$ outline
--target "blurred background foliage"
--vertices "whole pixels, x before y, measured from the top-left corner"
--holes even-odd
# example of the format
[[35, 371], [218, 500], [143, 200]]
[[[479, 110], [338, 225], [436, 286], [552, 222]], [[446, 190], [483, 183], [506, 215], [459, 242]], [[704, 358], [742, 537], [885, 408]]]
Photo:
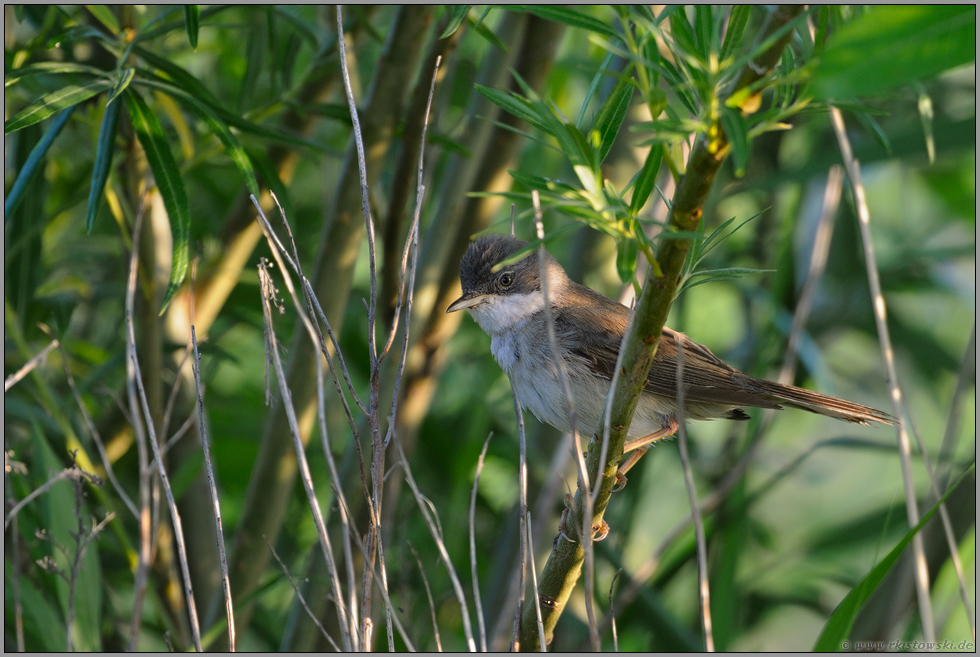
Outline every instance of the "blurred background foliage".
[[[382, 328], [391, 324], [400, 254], [413, 208], [421, 115], [436, 55], [443, 56], [428, 137], [416, 300], [396, 429], [422, 491], [436, 509], [457, 571], [467, 573], [470, 492], [483, 439], [493, 432], [476, 499], [478, 569], [492, 647], [506, 647], [513, 617], [517, 544], [517, 428], [507, 379], [490, 356], [489, 339], [471, 320], [443, 313], [458, 291], [458, 261], [472, 234], [509, 231], [510, 203], [516, 203], [518, 237], [531, 238], [528, 192], [543, 192], [548, 248], [575, 279], [626, 302], [647, 271], [637, 258], [653, 241], [694, 135], [720, 123], [728, 134], [769, 124], [734, 144], [704, 207], [705, 233], [734, 218], [698, 269], [721, 272], [679, 294], [667, 322], [747, 373], [776, 378], [812, 252], [830, 167], [841, 161], [824, 100], [841, 107], [863, 172], [898, 371], [912, 421], [940, 475], [958, 477], [975, 459], [975, 10], [820, 8], [798, 23], [757, 114], [743, 102], [721, 110], [698, 103], [698, 65], [750, 54], [769, 16], [765, 7], [693, 9], [345, 7], [352, 86], [362, 113], [378, 245]], [[197, 427], [194, 382], [184, 357], [192, 287], [208, 424], [230, 559], [240, 650], [306, 650], [326, 647], [261, 538], [272, 543], [330, 631], [329, 589], [275, 386], [268, 405], [257, 259], [269, 255], [246, 194], [272, 208], [267, 189], [275, 191], [289, 216], [301, 258], [338, 337], [357, 389], [367, 388], [368, 258], [332, 7], [5, 6], [5, 377], [57, 338], [62, 345], [5, 395], [6, 510], [70, 464], [70, 449], [84, 468], [105, 477], [104, 465], [64, 373], [70, 370], [123, 490], [137, 498], [139, 468], [126, 391], [125, 293], [135, 216], [143, 214], [136, 305], [137, 345], [156, 431], [173, 442], [167, 464], [187, 535], [197, 605], [206, 639], [220, 642], [223, 632], [214, 533]], [[706, 497], [751, 445], [765, 438], [743, 481], [707, 520], [716, 647], [728, 650], [810, 650], [836, 605], [907, 531], [894, 433], [787, 410], [768, 423], [697, 422], [689, 427], [697, 488]], [[604, 613], [616, 572], [615, 616], [621, 650], [701, 649], [693, 533], [670, 531], [690, 513], [673, 441], [644, 458], [606, 512], [612, 532], [597, 548], [597, 604]], [[846, 184], [822, 276], [801, 338], [795, 383], [879, 408], [890, 409], [854, 207]], [[63, 650], [70, 588], [62, 576], [78, 522], [73, 485], [65, 480], [24, 508], [5, 534], [5, 650]], [[81, 518], [116, 516], [86, 551], [75, 586], [74, 645], [87, 651], [129, 646], [138, 526], [113, 486], [82, 485]], [[442, 648], [465, 649], [459, 607], [430, 535], [391, 455], [383, 516], [390, 594], [417, 648], [436, 648], [414, 545], [433, 593]], [[538, 570], [550, 548], [565, 490], [575, 477], [566, 440], [528, 415], [530, 496]], [[163, 508], [137, 647], [186, 649], [191, 643], [171, 531]], [[920, 637], [909, 564], [901, 562], [853, 623], [852, 640]], [[935, 522], [925, 530], [937, 636], [958, 643], [971, 637], [941, 529]], [[289, 307], [277, 321], [298, 414], [314, 400], [313, 355]], [[975, 600], [975, 481], [971, 475], [948, 501], [971, 598]], [[331, 385], [327, 388], [330, 442], [352, 499], [360, 494], [351, 433]], [[579, 145], [552, 139], [538, 111], [575, 126], [601, 157], [589, 163], [594, 204], [583, 211]], [[588, 646], [581, 586], [556, 630], [556, 651]], [[307, 450], [321, 502], [335, 509], [320, 442], [314, 437]], [[635, 83], [633, 64], [657, 58], [680, 69]], [[934, 504], [920, 457], [913, 469], [923, 511]], [[655, 158], [648, 198], [629, 206], [645, 165]], [[649, 34], [648, 52], [631, 51], [622, 27]], [[390, 358], [381, 385], [390, 398], [397, 358]], [[376, 647], [384, 647], [382, 607], [375, 604]]]

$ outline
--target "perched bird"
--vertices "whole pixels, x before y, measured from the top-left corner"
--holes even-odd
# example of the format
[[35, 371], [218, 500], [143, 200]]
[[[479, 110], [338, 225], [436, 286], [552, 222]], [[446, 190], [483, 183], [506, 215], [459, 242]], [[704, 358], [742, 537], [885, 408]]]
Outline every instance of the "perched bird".
[[[564, 431], [570, 431], [568, 403], [549, 341], [537, 249], [516, 263], [496, 267], [528, 244], [507, 235], [483, 236], [470, 245], [459, 266], [463, 295], [449, 306], [446, 313], [466, 309], [490, 337], [493, 356], [508, 375], [522, 405], [542, 421]], [[749, 376], [725, 364], [707, 348], [666, 327], [628, 431], [624, 452], [637, 451], [620, 466], [623, 474], [656, 441], [677, 431], [676, 375], [678, 344], [683, 348], [684, 419], [700, 420], [719, 419], [748, 420], [743, 406], [768, 409], [797, 408], [857, 424], [894, 424], [895, 418], [883, 412], [834, 397]], [[594, 431], [603, 410], [628, 317], [627, 307], [571, 280], [557, 261], [545, 253], [547, 288], [557, 345], [571, 389], [578, 431]]]

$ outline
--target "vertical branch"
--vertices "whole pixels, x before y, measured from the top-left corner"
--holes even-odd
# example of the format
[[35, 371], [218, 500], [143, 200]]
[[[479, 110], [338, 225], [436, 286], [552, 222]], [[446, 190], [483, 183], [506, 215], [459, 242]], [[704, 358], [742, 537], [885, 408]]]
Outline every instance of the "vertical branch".
[[676, 381], [677, 418], [680, 457], [691, 510], [691, 515], [695, 528], [697, 548], [699, 595], [702, 624], [707, 652], [715, 652], [712, 629], [706, 542], [703, 524], [692, 474], [684, 418], [684, 351], [683, 336], [679, 334], [676, 336], [677, 352]]
[[134, 376], [145, 423], [157, 468], [157, 472], [166, 495], [169, 508], [182, 571], [185, 596], [194, 644], [197, 651], [202, 653], [200, 630], [190, 577], [186, 548], [181, 521], [171, 487], [168, 479], [150, 411], [150, 406], [143, 386], [141, 373], [135, 347], [135, 336], [132, 315], [127, 311], [126, 320], [131, 346], [129, 355], [133, 365]]
[[[259, 266], [259, 273], [262, 290], [263, 308], [268, 354], [273, 363], [293, 441], [298, 465], [330, 576], [330, 581], [345, 651], [352, 650], [352, 641], [368, 640], [364, 636], [355, 639], [356, 633], [350, 633], [347, 624], [348, 613], [343, 598], [330, 541], [320, 507], [313, 486], [291, 394], [279, 354], [271, 316], [270, 304], [277, 302], [274, 286], [263, 261]], [[253, 202], [261, 218], [261, 225], [266, 232], [271, 252], [279, 267], [296, 311], [312, 341], [317, 343], [317, 333], [308, 317], [303, 311], [291, 278], [288, 273], [277, 240], [272, 237], [271, 229], [258, 201], [253, 197]], [[322, 404], [317, 408], [322, 412]]]
[[[528, 559], [531, 570], [531, 579], [534, 598], [534, 605], [537, 621], [536, 625], [538, 630], [539, 648], [541, 652], [547, 652], [547, 647], [545, 633], [542, 618], [537, 580], [537, 574], [533, 549], [533, 536], [528, 531], [527, 542], [527, 549]], [[527, 527], [531, 527], [531, 516], [529, 510], [526, 514], [525, 523]]]
[[511, 651], [515, 652], [520, 649], [521, 643], [520, 634], [526, 586], [527, 554], [528, 546], [527, 534], [528, 530], [526, 513], [527, 509], [526, 444], [525, 429], [521, 405], [516, 388], [512, 387], [512, 396], [518, 424], [519, 442], [519, 532], [520, 539], [519, 558], [518, 595], [513, 625], [513, 631], [511, 643]]
[[203, 393], [200, 375], [200, 360], [195, 327], [191, 323], [191, 337], [194, 359], [192, 366], [196, 385], [199, 414], [199, 425], [207, 475], [213, 507], [223, 590], [225, 598], [229, 650], [235, 653], [235, 627], [231, 593], [221, 515], [205, 422], [203, 399]]
[[[919, 521], [918, 505], [911, 467], [911, 447], [902, 409], [902, 393], [898, 383], [893, 350], [886, 320], [886, 308], [878, 274], [875, 253], [870, 227], [870, 214], [861, 177], [860, 166], [853, 154], [840, 109], [830, 106], [831, 119], [851, 186], [858, 217], [878, 336], [887, 375], [893, 412], [896, 422], [898, 448], [905, 492], [908, 523], [910, 527], [915, 527]], [[915, 567], [914, 577], [916, 582], [920, 617], [924, 639], [928, 642], [936, 641], [930, 596], [929, 576], [921, 533], [917, 533], [913, 538], [913, 551]]]
[[[368, 306], [368, 341], [371, 371], [369, 412], [368, 417], [371, 437], [372, 455], [371, 461], [372, 487], [369, 509], [369, 526], [361, 595], [361, 632], [367, 647], [371, 646], [369, 631], [371, 616], [372, 580], [375, 561], [379, 556], [383, 587], [387, 590], [386, 574], [380, 532], [380, 514], [384, 483], [384, 462], [385, 450], [380, 437], [379, 399], [380, 372], [376, 341], [377, 276], [374, 226], [370, 208], [365, 155], [357, 109], [352, 90], [348, 68], [341, 5], [337, 5], [338, 50], [340, 54], [342, 75], [352, 121], [360, 180], [362, 207], [369, 247], [370, 299]], [[389, 650], [394, 651], [390, 612], [386, 609]]]
[[[136, 390], [136, 373], [134, 364], [128, 357], [126, 361], [127, 375], [127, 394], [129, 405], [129, 415], [131, 420], [137, 447], [137, 459], [139, 471], [139, 514], [138, 518], [140, 537], [138, 556], [134, 579], [134, 591], [133, 614], [131, 618], [129, 652], [137, 652], [142, 611], [146, 590], [151, 550], [151, 476], [146, 444], [146, 438], [140, 418]], [[138, 265], [138, 245], [142, 226], [146, 196], [143, 192], [140, 196], [140, 208], [135, 218], [132, 236], [132, 246], [125, 301], [126, 316], [131, 317], [133, 313]], [[126, 345], [127, 353], [135, 353], [135, 343], [128, 330], [126, 336]]]
[[472, 584], [477, 618], [481, 652], [487, 652], [487, 642], [485, 622], [480, 591], [477, 564], [475, 533], [475, 511], [479, 482], [490, 440], [493, 435], [492, 431], [485, 441], [478, 459], [471, 495], [469, 517], [469, 540]]

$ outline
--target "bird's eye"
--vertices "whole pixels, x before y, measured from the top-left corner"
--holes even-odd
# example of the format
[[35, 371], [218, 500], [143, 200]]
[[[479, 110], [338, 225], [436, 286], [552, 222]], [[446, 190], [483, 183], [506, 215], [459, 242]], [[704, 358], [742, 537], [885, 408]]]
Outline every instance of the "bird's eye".
[[504, 272], [500, 277], [499, 281], [502, 287], [509, 287], [513, 282], [513, 275], [508, 272]]

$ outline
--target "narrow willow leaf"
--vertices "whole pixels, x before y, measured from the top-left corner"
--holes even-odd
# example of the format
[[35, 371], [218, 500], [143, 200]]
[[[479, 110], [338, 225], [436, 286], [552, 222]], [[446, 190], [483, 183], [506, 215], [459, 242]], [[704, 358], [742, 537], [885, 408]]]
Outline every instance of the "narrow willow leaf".
[[639, 251], [637, 242], [633, 239], [625, 238], [620, 240], [618, 245], [616, 265], [618, 274], [622, 283], [627, 284], [632, 280], [635, 270], [637, 258]]
[[888, 136], [884, 131], [881, 126], [873, 116], [869, 114], [861, 112], [855, 112], [854, 116], [864, 129], [868, 131], [882, 147], [889, 156], [892, 156], [892, 152], [890, 140]]
[[199, 5], [184, 5], [183, 9], [186, 29], [189, 41], [192, 49], [196, 50], [198, 42], [198, 38], [200, 23], [200, 9]]
[[209, 108], [225, 123], [248, 133], [268, 139], [292, 145], [315, 149], [320, 152], [331, 152], [327, 148], [315, 142], [276, 129], [252, 122], [242, 118], [238, 115], [201, 99], [197, 94], [190, 94], [182, 87], [158, 77], [149, 71], [139, 70], [140, 74], [133, 83], [138, 85], [161, 91], [188, 103], [195, 104], [194, 106], [203, 105]]
[[585, 113], [600, 83], [607, 71], [614, 58], [614, 54], [610, 52], [606, 54], [598, 70], [592, 80], [589, 88], [580, 108], [579, 114], [574, 125], [581, 128]]
[[112, 34], [118, 34], [120, 30], [119, 24], [112, 12], [106, 5], [84, 5], [105, 27], [109, 29]]
[[620, 34], [607, 23], [595, 18], [564, 7], [552, 5], [536, 5], [525, 8], [531, 13], [539, 17], [597, 33], [607, 37], [616, 39], [620, 38]]
[[736, 176], [740, 177], [745, 174], [745, 169], [749, 159], [750, 149], [747, 126], [746, 122], [740, 111], [726, 106], [721, 106], [721, 121], [727, 138], [731, 146], [732, 156]]
[[115, 139], [118, 122], [119, 111], [123, 101], [119, 99], [114, 100], [110, 98], [107, 102], [100, 128], [86, 213], [86, 231], [91, 232], [101, 201], [105, 185], [111, 168], [111, 164], [115, 148]]
[[455, 33], [460, 27], [463, 21], [465, 20], [472, 5], [455, 5], [446, 28], [440, 36], [441, 40]]
[[837, 607], [825, 625], [814, 647], [814, 652], [839, 652], [863, 606], [892, 569], [913, 538], [935, 514], [939, 508], [964, 480], [971, 476], [975, 477], [975, 462], [946, 492], [942, 497], [899, 542], [848, 594]]
[[212, 132], [219, 138], [242, 177], [249, 192], [258, 198], [260, 192], [252, 161], [245, 151], [237, 137], [212, 107], [193, 96], [178, 89], [164, 92], [182, 102], [207, 123]]
[[729, 17], [728, 25], [723, 43], [720, 57], [723, 60], [729, 56], [738, 44], [747, 24], [751, 9], [751, 5], [733, 5]]
[[111, 103], [127, 88], [134, 78], [135, 74], [135, 69], [131, 68], [127, 68], [120, 71], [114, 87], [110, 93], [106, 102], [108, 106]]
[[96, 79], [81, 85], [69, 85], [45, 95], [27, 107], [22, 110], [5, 122], [4, 131], [7, 134], [41, 121], [64, 109], [75, 105], [96, 95], [112, 86], [112, 82], [105, 79]]
[[703, 4], [695, 4], [695, 36], [699, 52], [703, 56], [703, 61], [707, 61], [711, 48], [713, 18], [711, 6]]
[[105, 71], [95, 67], [69, 62], [40, 62], [12, 70], [5, 74], [4, 87], [9, 87], [23, 78], [41, 74], [76, 74], [108, 78], [109, 74]]
[[630, 205], [630, 213], [636, 215], [644, 206], [653, 190], [663, 157], [663, 144], [655, 144], [651, 149], [640, 171], [635, 183]]
[[540, 115], [527, 101], [512, 94], [477, 84], [476, 89], [493, 103], [510, 113], [547, 133], [553, 134], [546, 124], [547, 118]]
[[189, 262], [189, 248], [190, 216], [187, 196], [178, 168], [159, 121], [139, 94], [129, 89], [124, 95], [133, 127], [144, 150], [168, 214], [173, 238], [173, 255], [170, 278], [160, 311], [161, 315], [185, 278]]
[[599, 142], [597, 154], [597, 164], [601, 164], [605, 159], [611, 149], [629, 109], [633, 92], [633, 86], [621, 79], [601, 108], [593, 127], [599, 134]]
[[55, 118], [42, 138], [34, 147], [25, 162], [5, 199], [5, 223], [9, 219], [23, 197], [24, 192], [39, 169], [49, 148], [78, 105], [74, 105], [65, 110]]

